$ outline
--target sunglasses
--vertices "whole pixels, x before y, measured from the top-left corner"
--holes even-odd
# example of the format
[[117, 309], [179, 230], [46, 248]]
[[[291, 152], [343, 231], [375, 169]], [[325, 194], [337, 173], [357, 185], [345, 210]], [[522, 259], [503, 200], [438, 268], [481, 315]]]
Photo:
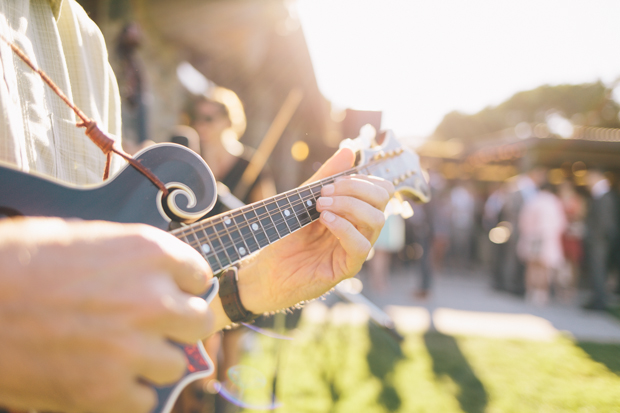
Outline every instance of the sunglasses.
[[217, 114], [219, 115], [197, 115], [195, 119], [196, 124], [197, 123], [212, 123], [217, 121], [223, 117], [224, 116]]

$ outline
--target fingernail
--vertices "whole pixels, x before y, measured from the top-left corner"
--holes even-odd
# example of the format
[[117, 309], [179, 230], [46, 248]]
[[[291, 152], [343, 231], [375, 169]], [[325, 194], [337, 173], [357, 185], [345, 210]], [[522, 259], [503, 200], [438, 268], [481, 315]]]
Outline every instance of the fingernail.
[[328, 184], [330, 185], [325, 185], [322, 189], [321, 194], [325, 196], [328, 196], [333, 194], [335, 190], [335, 188], [333, 184]]
[[336, 216], [332, 213], [328, 211], [325, 211], [321, 213], [323, 220], [329, 223], [333, 222], [335, 220]]
[[325, 197], [320, 197], [318, 200], [319, 204], [324, 207], [329, 206], [333, 204], [333, 198]]

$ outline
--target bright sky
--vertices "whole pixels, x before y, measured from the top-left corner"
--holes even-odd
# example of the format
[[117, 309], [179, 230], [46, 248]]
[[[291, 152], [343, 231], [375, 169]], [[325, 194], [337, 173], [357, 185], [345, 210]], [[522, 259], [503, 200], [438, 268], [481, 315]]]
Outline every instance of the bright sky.
[[384, 111], [383, 128], [394, 129], [397, 135], [403, 137], [429, 135], [445, 114], [453, 110], [475, 113], [487, 106], [500, 103], [518, 91], [531, 89], [544, 84], [580, 83], [601, 80], [609, 84], [620, 76], [620, 1], [616, 0], [354, 0], [297, 0], [296, 7], [309, 47], [321, 91], [337, 107]]

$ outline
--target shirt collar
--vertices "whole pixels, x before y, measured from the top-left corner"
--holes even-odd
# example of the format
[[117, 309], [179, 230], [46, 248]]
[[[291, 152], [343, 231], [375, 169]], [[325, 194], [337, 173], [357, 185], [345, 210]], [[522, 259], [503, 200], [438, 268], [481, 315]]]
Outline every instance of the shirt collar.
[[56, 20], [58, 20], [60, 14], [60, 10], [63, 0], [48, 0], [50, 4], [53, 14]]

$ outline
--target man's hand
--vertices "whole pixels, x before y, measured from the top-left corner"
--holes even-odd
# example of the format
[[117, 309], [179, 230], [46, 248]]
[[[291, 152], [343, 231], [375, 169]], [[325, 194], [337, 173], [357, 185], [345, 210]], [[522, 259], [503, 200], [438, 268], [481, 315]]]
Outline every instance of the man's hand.
[[[242, 267], [239, 276], [239, 285], [241, 301], [248, 310], [257, 314], [289, 307], [302, 301], [315, 298], [323, 294], [344, 279], [354, 276], [360, 269], [384, 224], [384, 210], [394, 191], [393, 185], [385, 180], [361, 175], [338, 178], [334, 184], [323, 187], [316, 209], [321, 212], [320, 220], [311, 224], [263, 250], [254, 260]], [[354, 161], [354, 155], [348, 148], [337, 152], [308, 182], [319, 180], [349, 169]]]
[[214, 323], [205, 301], [187, 293], [198, 294], [204, 291], [211, 273], [204, 259], [190, 247], [168, 234], [148, 226], [31, 218], [0, 221], [0, 394], [0, 405], [15, 409], [72, 412], [149, 412], [156, 403], [154, 390], [141, 381], [163, 384], [177, 381], [185, 371], [186, 363], [183, 353], [168, 343], [167, 338], [188, 343], [206, 337]]

